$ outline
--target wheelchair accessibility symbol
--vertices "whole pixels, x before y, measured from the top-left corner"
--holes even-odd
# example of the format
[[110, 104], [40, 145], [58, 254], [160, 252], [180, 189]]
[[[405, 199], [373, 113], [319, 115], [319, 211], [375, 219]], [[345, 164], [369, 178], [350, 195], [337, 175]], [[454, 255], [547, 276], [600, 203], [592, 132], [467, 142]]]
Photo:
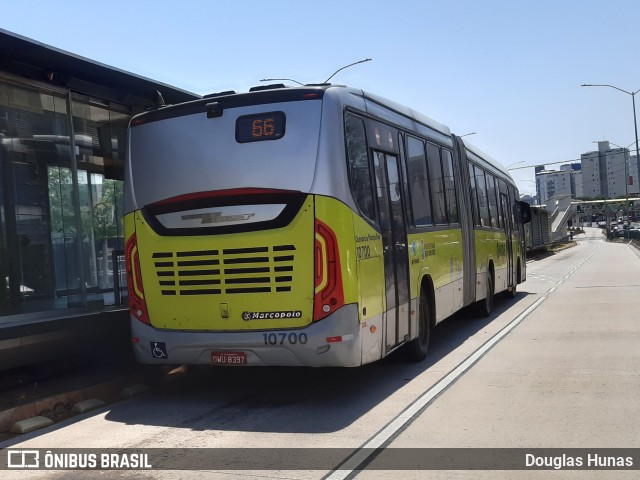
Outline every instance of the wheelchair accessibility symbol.
[[154, 358], [163, 359], [167, 359], [168, 357], [165, 343], [163, 342], [158, 342], [150, 341], [152, 357]]

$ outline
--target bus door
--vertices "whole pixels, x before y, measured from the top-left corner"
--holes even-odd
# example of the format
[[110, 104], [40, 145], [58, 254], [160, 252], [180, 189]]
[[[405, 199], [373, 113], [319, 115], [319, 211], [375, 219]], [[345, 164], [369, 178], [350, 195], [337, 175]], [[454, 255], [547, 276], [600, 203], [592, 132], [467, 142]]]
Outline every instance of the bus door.
[[409, 269], [407, 243], [407, 232], [404, 214], [402, 188], [400, 181], [399, 162], [397, 156], [377, 151], [373, 151], [374, 164], [379, 215], [379, 224], [381, 228], [384, 256], [384, 266], [386, 293], [385, 333], [386, 347], [387, 351], [406, 340], [409, 334], [410, 309], [409, 304]]
[[508, 263], [508, 286], [513, 286], [517, 284], [517, 280], [515, 276], [512, 239], [512, 217], [510, 207], [510, 202], [505, 194], [501, 193], [500, 195], [500, 199], [503, 221], [503, 226], [506, 238], [506, 252]]

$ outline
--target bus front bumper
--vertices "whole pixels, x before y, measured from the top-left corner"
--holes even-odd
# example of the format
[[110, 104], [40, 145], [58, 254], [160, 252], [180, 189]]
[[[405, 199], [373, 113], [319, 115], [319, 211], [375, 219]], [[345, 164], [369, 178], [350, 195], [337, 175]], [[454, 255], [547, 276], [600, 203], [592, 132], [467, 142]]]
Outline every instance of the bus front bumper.
[[131, 322], [131, 331], [134, 351], [137, 361], [144, 364], [197, 365], [289, 366], [332, 367], [354, 367], [362, 364], [362, 328], [358, 321], [358, 312], [356, 303], [344, 306], [328, 317], [304, 328], [233, 332], [222, 332], [163, 330], [156, 329], [132, 317]]

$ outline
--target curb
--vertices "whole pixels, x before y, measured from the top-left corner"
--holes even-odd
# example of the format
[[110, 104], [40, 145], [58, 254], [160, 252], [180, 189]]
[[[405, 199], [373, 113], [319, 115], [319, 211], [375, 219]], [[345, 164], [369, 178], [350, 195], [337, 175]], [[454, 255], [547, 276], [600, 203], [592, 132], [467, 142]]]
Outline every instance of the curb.
[[140, 373], [128, 375], [97, 384], [83, 387], [32, 401], [0, 412], [0, 434], [20, 434], [32, 431], [51, 425], [57, 421], [80, 413], [84, 413], [127, 398], [143, 393], [148, 390]]

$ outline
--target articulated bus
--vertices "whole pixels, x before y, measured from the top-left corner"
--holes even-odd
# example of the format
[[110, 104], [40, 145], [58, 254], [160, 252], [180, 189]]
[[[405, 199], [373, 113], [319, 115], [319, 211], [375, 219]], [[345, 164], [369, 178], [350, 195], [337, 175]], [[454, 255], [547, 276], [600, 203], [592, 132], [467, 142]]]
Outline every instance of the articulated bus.
[[132, 338], [137, 361], [147, 364], [191, 364], [269, 366], [357, 366], [381, 359], [401, 347], [416, 362], [426, 357], [432, 327], [472, 303], [481, 314], [490, 315], [496, 293], [514, 296], [518, 284], [526, 279], [523, 224], [531, 217], [526, 204], [520, 203], [517, 188], [507, 170], [439, 123], [411, 109], [354, 88], [325, 84], [292, 88], [281, 85], [258, 87], [246, 93], [224, 92], [179, 105], [161, 107], [134, 117], [130, 124], [125, 187], [125, 241]]

